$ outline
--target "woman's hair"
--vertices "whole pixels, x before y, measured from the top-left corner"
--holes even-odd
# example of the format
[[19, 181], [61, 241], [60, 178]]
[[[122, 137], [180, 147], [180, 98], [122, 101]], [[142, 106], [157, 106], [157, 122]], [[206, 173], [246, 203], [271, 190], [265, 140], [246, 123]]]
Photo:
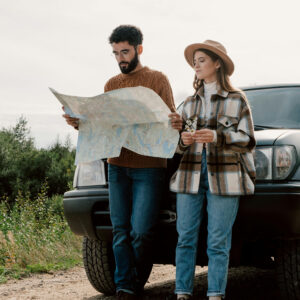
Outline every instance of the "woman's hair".
[[[224, 91], [230, 92], [239, 91], [239, 90], [233, 87], [227, 73], [226, 67], [223, 61], [218, 55], [211, 51], [206, 49], [200, 49], [202, 48], [195, 50], [195, 52], [199, 51], [203, 52], [211, 58], [214, 62], [218, 60], [219, 60], [220, 66], [217, 71], [217, 82]], [[203, 80], [199, 80], [195, 74], [193, 85], [193, 86], [196, 92], [197, 92], [199, 88], [203, 85]]]

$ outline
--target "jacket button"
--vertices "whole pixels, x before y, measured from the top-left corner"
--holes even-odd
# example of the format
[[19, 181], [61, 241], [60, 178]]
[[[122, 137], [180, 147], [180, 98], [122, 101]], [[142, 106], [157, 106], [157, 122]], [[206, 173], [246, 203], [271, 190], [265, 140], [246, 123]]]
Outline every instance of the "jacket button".
[[227, 121], [224, 123], [227, 125], [230, 123]]
[[214, 176], [214, 173], [211, 173], [211, 176]]

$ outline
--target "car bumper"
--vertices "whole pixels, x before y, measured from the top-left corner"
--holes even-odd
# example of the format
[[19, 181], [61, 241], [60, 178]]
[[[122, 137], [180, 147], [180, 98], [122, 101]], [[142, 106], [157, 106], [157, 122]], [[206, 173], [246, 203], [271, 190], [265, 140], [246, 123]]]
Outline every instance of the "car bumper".
[[[257, 183], [254, 195], [241, 197], [239, 211], [234, 228], [234, 235], [239, 235], [244, 239], [265, 239], [288, 238], [300, 238], [300, 182], [290, 182], [288, 183]], [[64, 193], [64, 210], [66, 218], [71, 229], [75, 234], [95, 238], [99, 237], [105, 240], [112, 240], [112, 228], [109, 213], [109, 201], [107, 188], [88, 188], [86, 189], [77, 189]], [[161, 212], [163, 228], [172, 226], [172, 230], [175, 230], [176, 215], [167, 210]]]
[[[100, 237], [105, 240], [110, 239], [111, 241], [112, 229], [109, 214], [109, 207], [108, 188], [89, 188], [85, 189], [76, 189], [65, 193], [63, 201], [64, 207], [64, 213], [67, 221], [71, 229], [76, 235], [87, 236], [90, 238], [95, 238]], [[100, 214], [102, 218], [98, 218]]]
[[289, 182], [287, 183], [257, 183], [256, 186], [254, 195], [241, 197], [239, 211], [235, 225], [235, 231], [241, 234], [244, 238], [253, 239], [257, 239], [261, 238], [265, 239], [288, 238], [300, 238], [300, 182]]

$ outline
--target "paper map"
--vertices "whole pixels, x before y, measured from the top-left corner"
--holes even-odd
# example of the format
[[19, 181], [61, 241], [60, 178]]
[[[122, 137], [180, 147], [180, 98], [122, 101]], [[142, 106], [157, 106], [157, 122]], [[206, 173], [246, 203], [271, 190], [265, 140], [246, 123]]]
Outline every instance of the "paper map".
[[80, 119], [75, 164], [82, 162], [90, 162], [104, 158], [115, 157], [119, 157], [122, 146], [141, 155], [165, 158], [170, 158], [174, 155], [177, 145], [179, 137], [179, 133], [171, 127], [168, 116], [170, 110], [161, 98], [151, 89], [139, 86], [115, 90], [93, 97], [81, 97], [65, 95], [61, 94], [50, 88], [53, 93], [65, 108], [65, 112], [71, 116]]

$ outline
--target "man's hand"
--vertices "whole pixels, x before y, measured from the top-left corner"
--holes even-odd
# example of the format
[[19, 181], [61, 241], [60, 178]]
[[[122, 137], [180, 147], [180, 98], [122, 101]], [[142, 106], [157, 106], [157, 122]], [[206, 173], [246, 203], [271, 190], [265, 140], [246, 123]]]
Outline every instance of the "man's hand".
[[184, 131], [184, 132], [181, 133], [181, 139], [184, 145], [188, 146], [194, 143], [195, 141], [192, 136], [193, 136], [193, 133]]
[[[78, 129], [79, 125], [79, 119], [77, 118], [73, 118], [68, 115], [69, 114], [64, 114], [63, 116], [66, 120], [67, 123], [72, 126], [76, 129]], [[64, 107], [61, 108], [64, 110]]]
[[168, 116], [171, 120], [171, 124], [172, 128], [177, 130], [180, 131], [182, 130], [182, 127], [183, 121], [181, 117], [178, 113], [174, 112], [172, 114], [171, 112]]
[[207, 129], [203, 129], [199, 130], [196, 130], [192, 137], [193, 138], [195, 142], [200, 143], [209, 143], [213, 142], [214, 138], [214, 134], [213, 130]]

